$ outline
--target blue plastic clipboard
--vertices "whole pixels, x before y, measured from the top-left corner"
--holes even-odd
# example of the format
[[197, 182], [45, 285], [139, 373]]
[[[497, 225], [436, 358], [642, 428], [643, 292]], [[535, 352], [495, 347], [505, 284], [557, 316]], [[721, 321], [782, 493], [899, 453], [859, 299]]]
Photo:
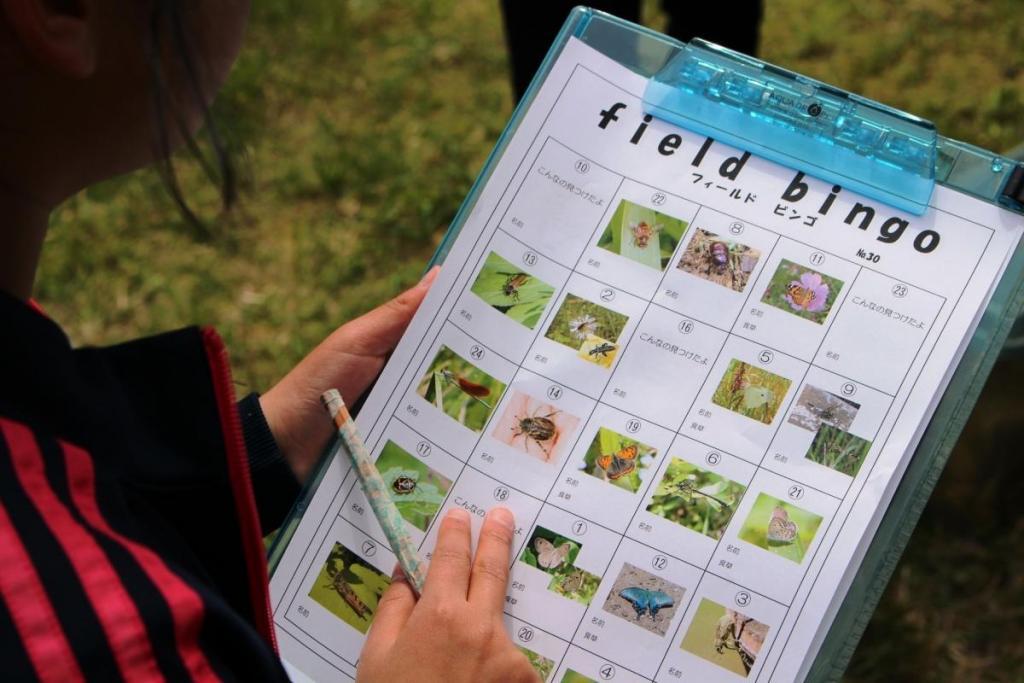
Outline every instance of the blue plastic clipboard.
[[[442, 262], [562, 49], [572, 36], [650, 80], [644, 103], [650, 113], [724, 142], [917, 214], [924, 211], [936, 183], [1024, 215], [1024, 163], [939, 135], [929, 122], [814, 80], [701, 41], [685, 44], [650, 29], [580, 6], [571, 13], [468, 194], [430, 264]], [[855, 578], [810, 669], [807, 681], [835, 681], [842, 675], [921, 514], [1015, 320], [1024, 306], [1024, 245], [1013, 255], [889, 506]], [[336, 447], [330, 446], [269, 552], [271, 569], [275, 568], [324, 474]]]

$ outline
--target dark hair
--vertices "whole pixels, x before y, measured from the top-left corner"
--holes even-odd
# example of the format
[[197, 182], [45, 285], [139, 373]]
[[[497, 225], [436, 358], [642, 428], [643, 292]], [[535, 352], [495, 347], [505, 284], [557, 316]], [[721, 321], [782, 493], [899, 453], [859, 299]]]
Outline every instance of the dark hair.
[[[174, 129], [184, 142], [186, 148], [209, 179], [218, 186], [222, 206], [227, 210], [236, 203], [238, 192], [236, 170], [227, 146], [208, 105], [198, 72], [196, 58], [184, 20], [181, 0], [154, 0], [150, 20], [149, 63], [152, 74], [152, 91], [156, 122], [157, 169], [172, 199], [189, 225], [201, 236], [209, 236], [209, 229], [192, 209], [182, 193], [172, 157], [171, 134]], [[178, 103], [170, 95], [163, 55], [163, 43], [165, 36], [169, 38], [169, 48], [179, 62], [171, 73], [182, 73], [187, 83], [185, 97], [192, 98], [201, 111], [205, 136], [212, 152], [212, 159], [208, 158], [189, 129], [184, 113]]]

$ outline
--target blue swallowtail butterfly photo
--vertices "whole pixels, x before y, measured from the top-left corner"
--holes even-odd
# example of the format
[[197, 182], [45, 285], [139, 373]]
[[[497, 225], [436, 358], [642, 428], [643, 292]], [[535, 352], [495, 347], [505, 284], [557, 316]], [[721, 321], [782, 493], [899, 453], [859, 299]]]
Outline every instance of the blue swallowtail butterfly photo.
[[663, 591], [646, 589], [634, 586], [625, 588], [619, 592], [619, 596], [630, 603], [636, 612], [637, 621], [647, 612], [653, 621], [659, 610], [674, 606], [674, 599]]

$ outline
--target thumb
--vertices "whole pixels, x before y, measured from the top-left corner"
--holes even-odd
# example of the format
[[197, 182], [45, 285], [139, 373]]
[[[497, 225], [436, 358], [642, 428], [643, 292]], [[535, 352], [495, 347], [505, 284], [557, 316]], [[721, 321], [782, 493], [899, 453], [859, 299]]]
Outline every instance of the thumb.
[[438, 274], [441, 266], [434, 266], [426, 274], [419, 283], [387, 302], [342, 326], [329, 338], [332, 344], [342, 346], [339, 350], [358, 355], [383, 356], [393, 349], [421, 304]]

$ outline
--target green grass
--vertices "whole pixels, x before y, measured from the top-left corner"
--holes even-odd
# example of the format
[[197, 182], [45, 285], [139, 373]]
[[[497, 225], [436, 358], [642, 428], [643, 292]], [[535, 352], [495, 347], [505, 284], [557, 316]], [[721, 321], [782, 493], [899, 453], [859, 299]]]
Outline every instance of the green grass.
[[[505, 51], [496, 4], [489, 0], [390, 1], [265, 0], [255, 4], [249, 39], [221, 103], [244, 161], [246, 185], [240, 209], [219, 216], [211, 191], [185, 163], [183, 186], [208, 217], [209, 232], [197, 236], [183, 224], [152, 171], [139, 172], [102, 184], [70, 200], [53, 218], [35, 295], [76, 344], [105, 344], [198, 322], [216, 325], [228, 342], [240, 391], [264, 390], [336, 326], [398, 292], [419, 275], [512, 110]], [[1024, 640], [1019, 638], [1024, 600], [1024, 521], [1016, 502], [1024, 498], [1018, 387], [1024, 383], [1024, 368], [1002, 366], [967, 430], [853, 659], [849, 683], [931, 681], [1018, 683], [1024, 679]], [[794, 0], [768, 3], [762, 33], [762, 56], [774, 62], [931, 119], [944, 134], [1003, 151], [1024, 142], [1024, 27], [1019, 0], [916, 0], [909, 2], [820, 3]], [[647, 16], [657, 28], [664, 20], [649, 1]]]
[[855, 477], [866, 457], [871, 446], [871, 442], [832, 425], [822, 423], [819, 428], [805, 456], [809, 460], [823, 465], [851, 477]]

